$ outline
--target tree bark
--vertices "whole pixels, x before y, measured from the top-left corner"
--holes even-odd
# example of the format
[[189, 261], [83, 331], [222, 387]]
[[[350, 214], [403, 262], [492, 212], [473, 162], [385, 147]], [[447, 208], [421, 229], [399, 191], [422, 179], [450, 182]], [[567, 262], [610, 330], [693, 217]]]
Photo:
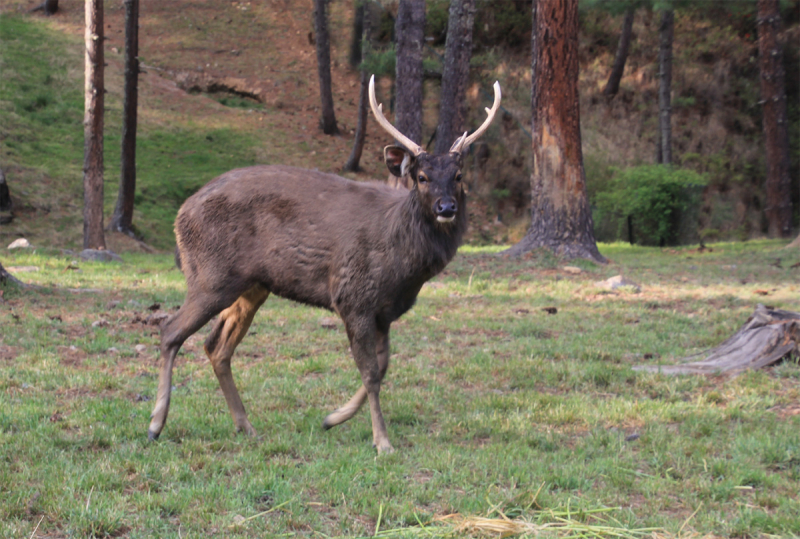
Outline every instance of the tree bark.
[[335, 116], [332, 92], [332, 85], [330, 51], [330, 39], [328, 27], [327, 6], [328, 0], [314, 0], [315, 9], [314, 14], [314, 19], [316, 39], [316, 47], [322, 115], [321, 126], [324, 133], [330, 135], [340, 134]]
[[791, 236], [792, 216], [790, 165], [787, 109], [782, 48], [778, 38], [780, 23], [779, 0], [759, 0], [757, 21], [759, 52], [760, 86], [763, 109], [763, 128], [765, 139], [767, 170], [766, 186], [766, 206], [765, 211], [768, 223], [768, 233], [770, 237], [787, 237]]
[[0, 168], [0, 211], [9, 211], [12, 209], [12, 205], [9, 188], [8, 187], [4, 172]]
[[0, 169], [0, 225], [11, 223], [13, 220], [13, 215], [12, 211], [13, 207], [9, 189], [2, 169]]
[[414, 142], [420, 145], [422, 136], [423, 55], [425, 15], [425, 0], [400, 0], [395, 25], [396, 53], [396, 80], [395, 125], [398, 130]]
[[657, 163], [672, 164], [671, 136], [671, 89], [672, 67], [672, 47], [674, 35], [674, 10], [665, 10], [662, 15], [660, 27], [659, 68], [659, 126], [657, 156]]
[[5, 284], [6, 282], [10, 282], [15, 284], [21, 287], [27, 288], [28, 286], [24, 283], [15, 278], [14, 276], [7, 272], [0, 262], [0, 284]]
[[[358, 115], [353, 147], [350, 155], [343, 168], [346, 171], [356, 172], [360, 170], [360, 159], [362, 155], [365, 142], [368, 113], [368, 74], [364, 68], [360, 65], [360, 87], [358, 107]], [[360, 56], [362, 59], [366, 54], [369, 43], [371, 27], [369, 17], [363, 17], [361, 28], [362, 32], [361, 44], [362, 50]]]
[[138, 32], [139, 0], [124, 0], [125, 12], [125, 73], [124, 92], [120, 183], [118, 197], [109, 227], [111, 229], [133, 236], [132, 224], [136, 178], [136, 143], [138, 92], [137, 87], [139, 70], [138, 49]]
[[706, 358], [700, 361], [685, 363], [678, 365], [655, 366], [647, 365], [634, 367], [634, 369], [669, 374], [705, 374], [714, 375], [725, 374], [736, 375], [746, 370], [756, 370], [774, 364], [790, 354], [800, 351], [800, 313], [771, 308], [759, 304], [745, 325], [731, 337], [709, 352]]
[[583, 164], [579, 112], [578, 75], [578, 0], [535, 0], [533, 6], [532, 59], [532, 139], [533, 161], [531, 180], [531, 203], [532, 222], [524, 239], [503, 254], [517, 256], [536, 248], [547, 248], [564, 258], [586, 258], [602, 263], [607, 262], [597, 249], [593, 231], [593, 223], [586, 188], [585, 173]]
[[105, 249], [105, 242], [103, 224], [103, 139], [104, 113], [104, 45], [103, 0], [85, 0], [85, 92], [84, 143], [84, 212], [83, 243], [84, 249]]
[[42, 11], [48, 16], [55, 14], [58, 10], [58, 0], [45, 0], [43, 3], [34, 8], [29, 12]]
[[363, 59], [363, 40], [365, 12], [365, 0], [355, 0], [353, 23], [353, 29], [348, 60], [351, 67], [355, 69], [359, 67]]
[[441, 96], [439, 116], [434, 154], [442, 154], [448, 151], [455, 140], [463, 134], [466, 117], [466, 105], [465, 98], [469, 75], [469, 65], [471, 57], [475, 7], [475, 0], [451, 0], [450, 4], [443, 77], [442, 78]]
[[603, 92], [606, 97], [614, 97], [618, 92], [621, 79], [623, 75], [629, 51], [632, 34], [632, 27], [634, 19], [635, 9], [630, 6], [625, 13], [622, 29], [614, 61], [609, 78]]

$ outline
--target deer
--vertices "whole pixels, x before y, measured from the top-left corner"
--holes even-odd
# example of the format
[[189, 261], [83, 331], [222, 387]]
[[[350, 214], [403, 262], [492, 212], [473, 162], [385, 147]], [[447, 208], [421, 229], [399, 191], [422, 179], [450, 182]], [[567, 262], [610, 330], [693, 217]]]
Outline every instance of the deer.
[[323, 419], [325, 431], [350, 419], [368, 400], [372, 424], [373, 444], [379, 454], [393, 452], [379, 400], [380, 386], [389, 366], [389, 326], [413, 306], [424, 283], [440, 273], [454, 257], [467, 228], [466, 193], [461, 181], [465, 150], [488, 129], [501, 103], [500, 83], [494, 82], [494, 102], [483, 124], [471, 134], [465, 133], [455, 141], [447, 154], [432, 156], [390, 124], [376, 100], [373, 74], [368, 88], [370, 107], [379, 125], [399, 143], [384, 148], [384, 160], [392, 175], [411, 178], [410, 189], [394, 189], [382, 183], [352, 181], [333, 174], [279, 165], [262, 165], [232, 170], [215, 178], [186, 200], [179, 210], [175, 223], [177, 265], [185, 275], [187, 287], [185, 299], [178, 311], [162, 322], [160, 352], [161, 363], [156, 400], [148, 431], [149, 440], [157, 440], [166, 423], [169, 409], [173, 367], [178, 352], [184, 341], [217, 316], [203, 346], [221, 388], [237, 432], [255, 436], [232, 375], [231, 358], [269, 294], [335, 312], [342, 319], [362, 384], [350, 400]]

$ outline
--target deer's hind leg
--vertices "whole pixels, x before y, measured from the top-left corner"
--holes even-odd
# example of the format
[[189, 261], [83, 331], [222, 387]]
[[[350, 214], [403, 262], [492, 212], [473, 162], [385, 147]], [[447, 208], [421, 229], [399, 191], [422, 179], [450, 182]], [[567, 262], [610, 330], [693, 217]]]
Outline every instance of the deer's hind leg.
[[185, 302], [176, 314], [165, 321], [161, 327], [161, 364], [157, 396], [148, 431], [148, 438], [155, 441], [159, 436], [166, 422], [170, 403], [172, 379], [172, 372], [176, 356], [178, 351], [186, 339], [197, 331], [215, 315], [232, 303], [237, 296], [235, 290], [229, 294], [214, 294], [196, 288], [188, 290]]
[[237, 432], [243, 432], [254, 437], [256, 433], [248, 419], [241, 399], [233, 379], [230, 363], [233, 354], [237, 346], [247, 333], [255, 314], [269, 295], [269, 291], [261, 285], [256, 285], [243, 294], [229, 307], [221, 312], [218, 319], [204, 344], [205, 351], [211, 362], [235, 424]]

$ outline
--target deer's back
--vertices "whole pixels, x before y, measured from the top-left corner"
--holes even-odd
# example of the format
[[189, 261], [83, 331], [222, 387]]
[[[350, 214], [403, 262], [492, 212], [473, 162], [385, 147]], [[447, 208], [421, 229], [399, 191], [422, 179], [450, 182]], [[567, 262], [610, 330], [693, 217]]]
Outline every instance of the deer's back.
[[336, 291], [343, 287], [356, 298], [368, 295], [382, 284], [375, 281], [392, 277], [386, 274], [396, 254], [389, 244], [392, 222], [408, 194], [379, 184], [355, 182], [330, 174], [282, 166], [258, 166], [231, 171], [213, 180], [188, 199], [180, 209], [175, 226], [182, 267], [190, 286], [213, 288], [221, 285], [246, 287], [247, 283], [261, 283], [276, 295], [327, 308], [345, 298], [336, 298]]

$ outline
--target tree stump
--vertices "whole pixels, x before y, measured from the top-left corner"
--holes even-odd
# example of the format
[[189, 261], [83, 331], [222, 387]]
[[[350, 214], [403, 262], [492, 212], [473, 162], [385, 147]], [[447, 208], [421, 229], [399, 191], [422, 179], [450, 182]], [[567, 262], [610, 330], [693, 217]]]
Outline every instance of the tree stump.
[[[745, 325], [732, 336], [710, 352], [705, 359], [676, 365], [660, 366], [642, 365], [634, 367], [635, 370], [673, 374], [728, 374], [734, 376], [746, 370], [756, 370], [776, 363], [790, 354], [800, 352], [800, 313], [769, 308], [759, 304]], [[688, 360], [696, 358], [699, 354], [683, 359]]]

